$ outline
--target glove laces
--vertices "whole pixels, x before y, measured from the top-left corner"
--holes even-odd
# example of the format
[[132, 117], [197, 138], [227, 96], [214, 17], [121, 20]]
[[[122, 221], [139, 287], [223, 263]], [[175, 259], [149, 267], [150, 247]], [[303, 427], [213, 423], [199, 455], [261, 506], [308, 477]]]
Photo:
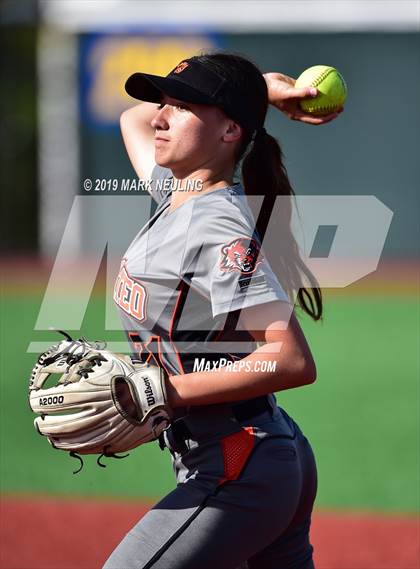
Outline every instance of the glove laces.
[[[128, 453], [124, 455], [118, 455], [114, 453], [110, 453], [105, 449], [97, 458], [96, 462], [99, 467], [105, 468], [108, 466], [101, 461], [102, 456], [103, 457], [109, 458], [120, 459], [126, 458], [130, 455]], [[77, 474], [82, 471], [84, 466], [84, 462], [82, 458], [78, 453], [74, 451], [70, 451], [69, 456], [76, 459], [80, 461], [80, 465], [79, 468], [73, 471], [73, 474]]]

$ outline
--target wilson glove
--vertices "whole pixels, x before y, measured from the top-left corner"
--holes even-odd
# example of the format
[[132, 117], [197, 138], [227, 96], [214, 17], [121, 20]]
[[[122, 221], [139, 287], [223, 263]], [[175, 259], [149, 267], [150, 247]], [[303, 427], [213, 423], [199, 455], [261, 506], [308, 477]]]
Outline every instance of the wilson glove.
[[[79, 454], [100, 454], [98, 465], [105, 466], [100, 461], [101, 456], [120, 458], [116, 453], [125, 452], [147, 442], [155, 440], [170, 424], [172, 413], [166, 402], [165, 384], [166, 374], [160, 367], [134, 361], [128, 356], [116, 354], [104, 349], [104, 345], [89, 342], [83, 338], [75, 341], [68, 339], [54, 345], [41, 355], [33, 368], [29, 384], [29, 403], [32, 411], [39, 415], [33, 422], [39, 434], [47, 437], [52, 447], [63, 450], [80, 459]], [[54, 373], [59, 375], [53, 386], [47, 387], [46, 383]]]

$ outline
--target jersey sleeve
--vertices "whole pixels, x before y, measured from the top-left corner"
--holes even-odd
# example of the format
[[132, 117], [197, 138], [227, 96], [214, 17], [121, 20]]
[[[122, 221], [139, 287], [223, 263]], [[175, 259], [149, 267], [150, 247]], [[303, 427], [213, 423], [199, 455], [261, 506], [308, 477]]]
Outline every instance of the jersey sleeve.
[[169, 168], [165, 168], [156, 164], [152, 171], [150, 178], [150, 185], [151, 191], [150, 193], [152, 197], [157, 203], [159, 205], [163, 203], [171, 194], [171, 180], [173, 176], [172, 172]]
[[[233, 311], [258, 305], [277, 300], [290, 302], [286, 293], [280, 284], [267, 259], [258, 236], [253, 230], [252, 224], [239, 216], [235, 218], [227, 214], [202, 223], [201, 232], [201, 238], [195, 244], [192, 251], [188, 251], [191, 262], [187, 268], [186, 275], [191, 286], [200, 293], [206, 296], [211, 303], [213, 317]], [[187, 254], [184, 259], [189, 259]]]

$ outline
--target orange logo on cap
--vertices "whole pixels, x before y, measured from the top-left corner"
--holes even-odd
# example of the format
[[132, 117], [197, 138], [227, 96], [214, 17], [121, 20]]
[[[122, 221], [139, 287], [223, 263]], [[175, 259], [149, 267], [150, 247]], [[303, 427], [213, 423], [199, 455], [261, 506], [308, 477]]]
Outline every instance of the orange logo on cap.
[[180, 73], [188, 67], [189, 65], [186, 61], [179, 63], [173, 71], [173, 73]]

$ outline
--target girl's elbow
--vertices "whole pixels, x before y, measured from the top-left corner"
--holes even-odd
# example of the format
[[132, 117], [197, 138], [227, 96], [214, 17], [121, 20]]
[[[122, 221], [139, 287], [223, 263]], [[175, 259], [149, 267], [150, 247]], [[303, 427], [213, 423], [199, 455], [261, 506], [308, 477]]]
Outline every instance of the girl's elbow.
[[303, 373], [305, 380], [305, 384], [311, 384], [315, 382], [317, 378], [317, 371], [315, 363], [313, 359], [311, 358], [306, 358], [303, 365], [304, 365]]
[[129, 110], [131, 109], [126, 109], [121, 113], [119, 121], [121, 131], [122, 131], [126, 130], [128, 125], [130, 122], [130, 115]]
[[311, 384], [315, 382], [317, 377], [317, 372], [315, 363], [312, 357], [306, 357], [302, 355], [302, 356], [297, 359], [296, 364], [297, 372], [300, 378], [300, 385], [306, 385]]

